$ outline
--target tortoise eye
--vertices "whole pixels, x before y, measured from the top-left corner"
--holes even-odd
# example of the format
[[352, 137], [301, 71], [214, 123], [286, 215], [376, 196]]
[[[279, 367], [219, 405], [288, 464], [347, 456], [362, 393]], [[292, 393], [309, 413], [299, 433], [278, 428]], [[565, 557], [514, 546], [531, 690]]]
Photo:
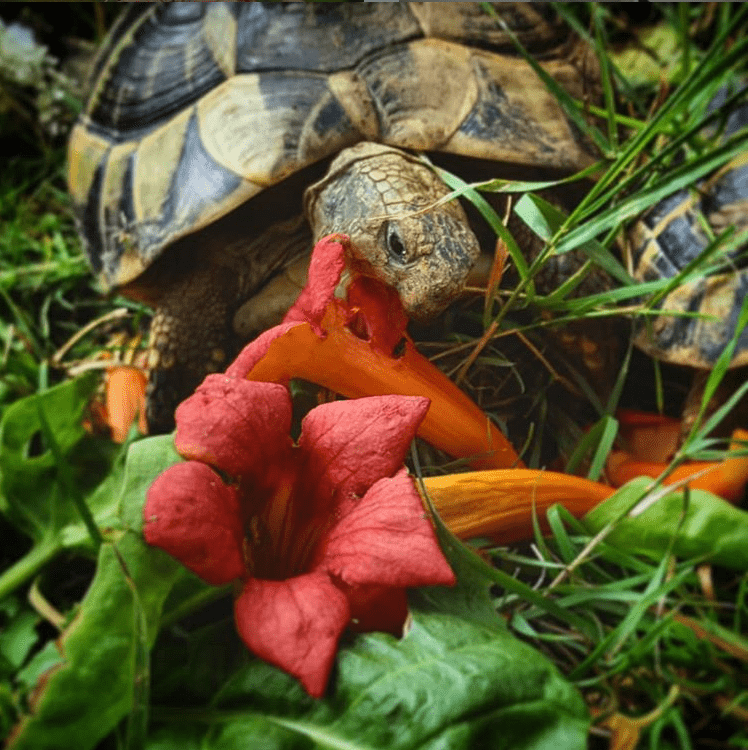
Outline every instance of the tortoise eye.
[[386, 240], [389, 253], [392, 258], [400, 262], [405, 262], [407, 259], [407, 250], [395, 226], [390, 224], [387, 229]]

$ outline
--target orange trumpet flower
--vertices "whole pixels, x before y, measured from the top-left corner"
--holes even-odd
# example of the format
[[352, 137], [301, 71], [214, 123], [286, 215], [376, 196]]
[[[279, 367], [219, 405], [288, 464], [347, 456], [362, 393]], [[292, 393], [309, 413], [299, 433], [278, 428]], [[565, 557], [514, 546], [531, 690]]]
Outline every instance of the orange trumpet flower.
[[608, 486], [582, 478], [557, 472], [522, 469], [480, 471], [425, 478], [423, 482], [426, 490], [443, 522], [455, 535], [463, 539], [485, 536], [502, 543], [511, 543], [533, 538], [533, 508], [536, 512], [541, 529], [547, 531], [546, 512], [553, 504], [560, 503], [576, 517], [582, 517], [599, 503], [611, 496], [616, 491]]
[[407, 319], [395, 292], [372, 278], [355, 277], [349, 286], [346, 300], [336, 299], [334, 293], [345, 264], [344, 250], [349, 238], [334, 234], [317, 243], [310, 266], [308, 284], [282, 324], [262, 334], [251, 348], [247, 347], [227, 370], [226, 375], [258, 381], [286, 383], [292, 378], [302, 378], [348, 397], [394, 394], [427, 397], [432, 401], [429, 410], [418, 431], [419, 436], [453, 456], [468, 458], [474, 468], [509, 468], [523, 465], [512, 445], [476, 404], [438, 369], [419, 353], [405, 331]]
[[[628, 411], [620, 412], [621, 434], [629, 450], [612, 451], [607, 461], [606, 472], [609, 480], [613, 486], [618, 487], [639, 476], [658, 477], [667, 469], [669, 459], [676, 450], [681, 426], [679, 420], [657, 415]], [[729, 457], [720, 462], [704, 462], [690, 461], [679, 466], [662, 481], [667, 486], [687, 480], [688, 487], [709, 491], [731, 502], [741, 500], [748, 482], [748, 456]], [[748, 430], [737, 429], [732, 434], [733, 442], [729, 448], [734, 451], [742, 447], [737, 441], [748, 441]]]

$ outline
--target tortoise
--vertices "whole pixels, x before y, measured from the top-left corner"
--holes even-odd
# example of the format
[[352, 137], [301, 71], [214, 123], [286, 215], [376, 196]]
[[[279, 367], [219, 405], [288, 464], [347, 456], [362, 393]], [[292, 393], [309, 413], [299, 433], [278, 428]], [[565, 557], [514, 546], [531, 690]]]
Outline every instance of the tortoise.
[[[594, 156], [529, 64], [515, 56], [508, 35], [475, 3], [168, 3], [130, 6], [111, 30], [93, 66], [92, 94], [70, 137], [68, 182], [88, 259], [105, 284], [156, 307], [150, 333], [148, 419], [152, 430], [170, 429], [176, 404], [209, 372], [222, 369], [241, 343], [278, 319], [300, 291], [305, 260], [315, 240], [332, 231], [349, 234], [358, 252], [354, 264], [397, 288], [408, 315], [420, 320], [435, 315], [459, 294], [481, 248], [457, 200], [423, 211], [450, 190], [416, 154], [428, 151], [488, 164], [496, 171], [512, 169], [570, 172], [593, 162]], [[529, 4], [498, 3], [503, 20], [538, 55], [547, 71], [576, 97], [585, 98], [587, 59], [541, 11]]]
[[[537, 179], [571, 173], [592, 163], [596, 156], [528, 63], [515, 55], [513, 42], [476, 3], [170, 3], [130, 5], [108, 36], [94, 65], [92, 94], [70, 138], [69, 185], [88, 258], [105, 283], [155, 307], [149, 357], [148, 422], [155, 432], [172, 428], [174, 407], [210, 372], [222, 369], [241, 345], [282, 316], [302, 287], [308, 254], [315, 240], [332, 231], [350, 234], [358, 256], [351, 263], [397, 288], [407, 314], [418, 320], [434, 316], [459, 295], [481, 245], [458, 201], [432, 205], [450, 191], [418, 154], [483, 175]], [[595, 65], [587, 50], [544, 14], [542, 4], [496, 3], [496, 11], [553, 78], [578, 99], [587, 99], [596, 82]], [[677, 262], [689, 252], [668, 247], [654, 211], [643, 222], [631, 256], [634, 276], [662, 275], [662, 257]], [[662, 359], [688, 360], [699, 328], [692, 323], [676, 324], [682, 347], [666, 334], [648, 342], [651, 332], [639, 333], [638, 343]], [[714, 346], [696, 363], [708, 367], [719, 347]], [[704, 298], [695, 292], [686, 301], [692, 306]], [[735, 297], [722, 297], [734, 313]]]

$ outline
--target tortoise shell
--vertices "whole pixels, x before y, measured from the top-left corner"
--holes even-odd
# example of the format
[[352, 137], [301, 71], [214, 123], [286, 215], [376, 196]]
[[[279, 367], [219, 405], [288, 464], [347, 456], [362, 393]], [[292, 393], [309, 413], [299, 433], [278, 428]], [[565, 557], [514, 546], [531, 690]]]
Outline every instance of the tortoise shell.
[[[655, 316], [639, 323], [633, 343], [652, 356], [671, 363], [706, 369], [710, 369], [736, 335], [739, 314], [748, 293], [748, 270], [741, 258], [745, 253], [745, 240], [713, 257], [714, 238], [734, 226], [737, 239], [748, 229], [748, 153], [743, 153], [728, 163], [697, 187], [677, 191], [659, 203], [642, 217], [632, 228], [627, 245], [627, 260], [633, 276], [642, 282], [673, 278], [687, 273], [702, 256], [711, 253], [711, 272], [684, 279], [656, 303], [656, 308], [676, 314]], [[748, 105], [742, 105], [731, 112], [726, 124], [724, 136], [729, 136], [748, 125]], [[748, 364], [748, 328], [744, 328], [737, 337], [730, 364], [734, 367]], [[722, 90], [709, 107], [714, 110], [728, 95]]]
[[[133, 282], [175, 241], [215, 222], [269, 187], [359, 141], [373, 141], [410, 150], [444, 152], [486, 160], [569, 171], [590, 163], [591, 157], [554, 98], [528, 64], [509, 53], [514, 47], [503, 30], [475, 3], [399, 3], [250, 3], [133, 4], [125, 13], [104, 44], [94, 69], [92, 95], [71, 136], [69, 151], [69, 185], [92, 266], [109, 286]], [[498, 3], [503, 20], [541, 59], [549, 73], [580, 99], [585, 95], [584, 61], [558, 55], [561, 33], [531, 4]]]

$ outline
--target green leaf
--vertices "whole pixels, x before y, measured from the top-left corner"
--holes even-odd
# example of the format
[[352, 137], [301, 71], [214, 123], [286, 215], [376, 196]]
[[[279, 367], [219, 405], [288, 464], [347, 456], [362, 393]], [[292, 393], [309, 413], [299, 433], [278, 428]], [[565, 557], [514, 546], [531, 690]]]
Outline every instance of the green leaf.
[[293, 748], [404, 749], [489, 747], [498, 749], [585, 748], [589, 718], [579, 694], [543, 656], [502, 629], [486, 627], [453, 615], [414, 611], [411, 629], [401, 641], [383, 634], [361, 635], [351, 646], [341, 650], [333, 693], [327, 700], [315, 702], [308, 698], [291, 678], [258, 661], [240, 671], [217, 697], [214, 710], [201, 717], [215, 725], [208, 733], [204, 744], [214, 750], [236, 750], [247, 748]]
[[[116, 544], [106, 543], [101, 546], [96, 574], [77, 615], [62, 637], [59, 646], [62, 662], [45, 674], [39, 686], [40, 690], [32, 702], [30, 713], [23, 717], [9, 746], [15, 750], [85, 750], [93, 747], [132, 709], [137, 671], [137, 657], [145, 639], [149, 648], [155, 638], [162, 604], [180, 571], [180, 566], [160, 550], [148, 546], [137, 534], [127, 531]], [[139, 633], [139, 620], [142, 615], [148, 627], [145, 636]]]
[[606, 537], [606, 542], [626, 550], [659, 558], [672, 542], [672, 552], [682, 559], [705, 559], [717, 564], [740, 570], [748, 569], [748, 513], [706, 491], [690, 490], [687, 505], [683, 492], [673, 492], [661, 497], [638, 515], [619, 518], [640, 498], [644, 496], [652, 480], [645, 478], [638, 478], [628, 483], [616, 493], [585, 516], [584, 523], [591, 533], [596, 534], [610, 523], [614, 523], [613, 529]]
[[169, 726], [155, 733], [149, 737], [145, 746], [146, 750], [205, 750], [202, 740], [202, 732], [196, 726], [192, 725], [186, 728], [178, 726]]
[[122, 448], [109, 441], [88, 435], [81, 425], [97, 378], [91, 374], [61, 384], [41, 393], [19, 400], [7, 408], [0, 423], [0, 510], [17, 529], [31, 538], [35, 544], [28, 553], [0, 576], [0, 598], [24, 582], [62, 549], [79, 549], [94, 554], [95, 546], [76, 503], [85, 503], [99, 528], [116, 526], [116, 490], [121, 480]]
[[55, 642], [49, 640], [41, 650], [36, 653], [22, 669], [18, 671], [15, 677], [15, 681], [19, 688], [29, 693], [42, 678], [45, 673], [62, 664], [64, 660], [60, 653], [58, 646]]
[[[498, 615], [490, 591], [494, 584], [493, 578], [487, 575], [484, 566], [474, 564], [482, 562], [477, 554], [450, 533], [438, 518], [436, 528], [440, 545], [457, 579], [457, 583], [454, 587], [431, 586], [409, 591], [409, 604], [422, 612], [448, 613], [490, 628], [506, 628], [505, 622]], [[426, 489], [422, 487], [423, 496], [427, 496]], [[436, 510], [431, 507], [432, 513]]]
[[25, 660], [38, 639], [36, 632], [36, 626], [39, 622], [39, 615], [28, 607], [20, 607], [16, 600], [9, 598], [0, 603], [0, 621], [3, 625], [0, 629], [0, 655], [8, 664], [17, 669]]
[[46, 533], [53, 515], [60, 510], [66, 519], [75, 517], [75, 509], [50, 508], [51, 495], [56, 491], [57, 461], [50, 448], [44, 443], [38, 406], [47, 414], [50, 428], [55, 435], [58, 447], [67, 458], [86, 435], [82, 423], [83, 415], [96, 381], [91, 375], [66, 382], [41, 394], [19, 400], [6, 410], [0, 423], [0, 468], [2, 472], [0, 483], [0, 509], [18, 529], [37, 541]]
[[147, 656], [157, 634], [163, 604], [177, 581], [188, 574], [179, 564], [159, 549], [148, 546], [139, 533], [146, 490], [158, 473], [179, 458], [173, 450], [171, 435], [134, 442], [128, 454], [122, 493], [110, 492], [110, 502], [118, 503], [120, 516], [133, 528], [121, 533], [116, 542], [103, 544], [100, 549], [96, 574], [75, 618], [62, 636], [58, 653], [59, 663], [43, 675], [30, 713], [22, 719], [11, 747], [32, 750], [84, 750], [93, 746], [131, 712], [128, 736], [142, 738], [146, 719], [148, 675]]

